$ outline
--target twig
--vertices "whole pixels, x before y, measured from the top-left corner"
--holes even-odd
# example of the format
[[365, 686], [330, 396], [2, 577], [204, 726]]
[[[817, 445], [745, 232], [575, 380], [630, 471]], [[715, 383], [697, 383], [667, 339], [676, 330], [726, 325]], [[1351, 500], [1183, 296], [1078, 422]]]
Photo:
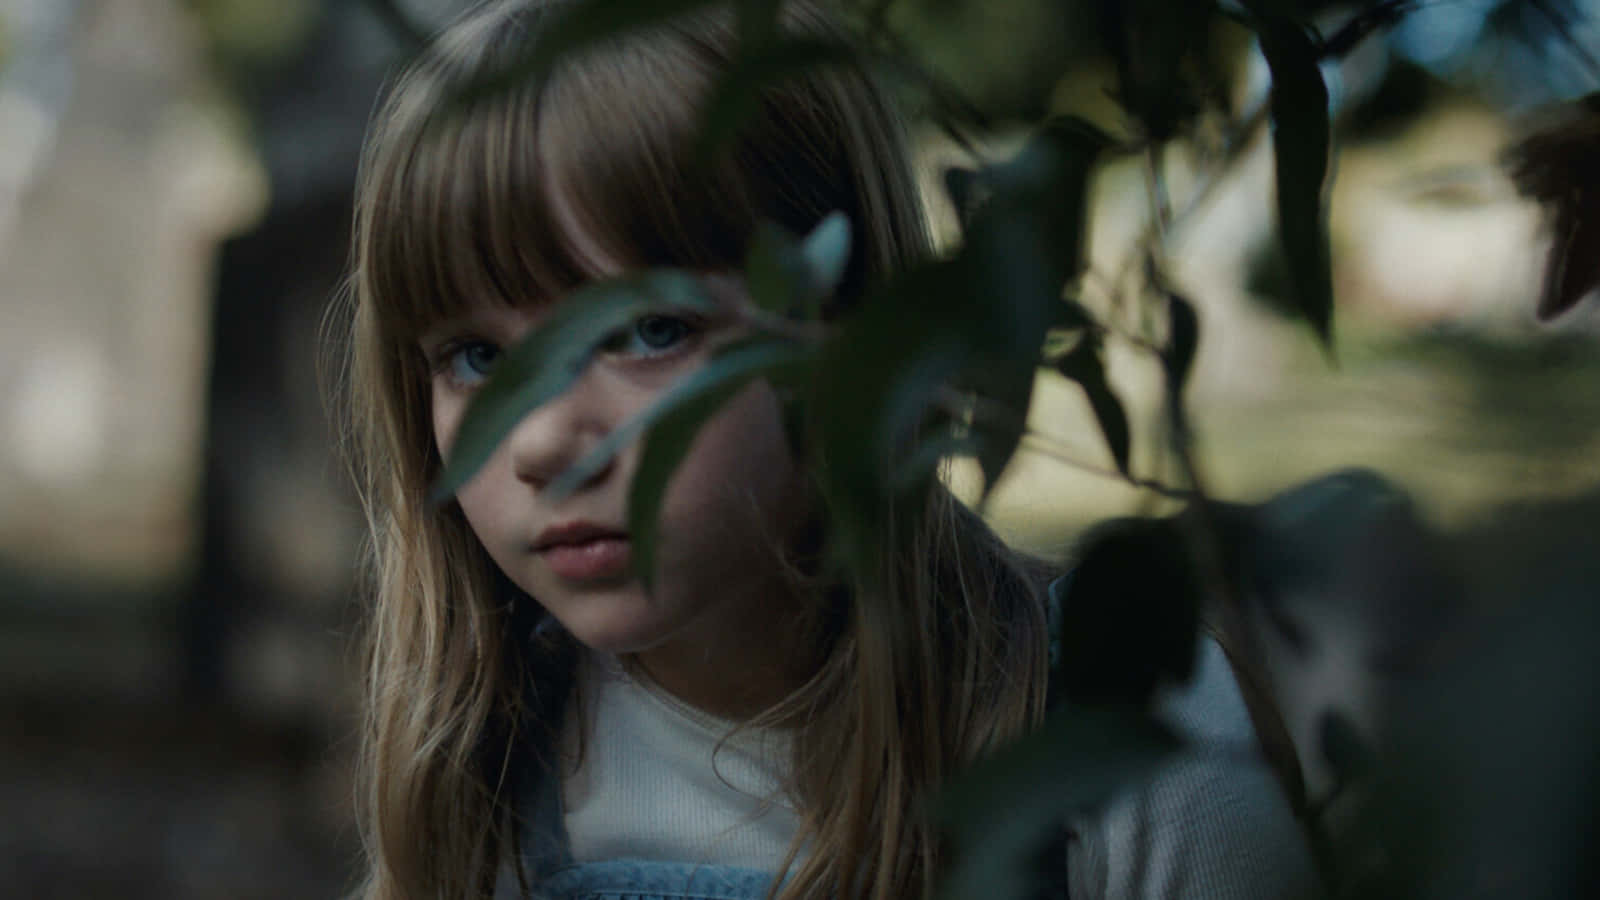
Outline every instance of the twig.
[[1155, 229], [1154, 234], [1163, 250], [1167, 247], [1168, 233], [1168, 225], [1171, 215], [1170, 201], [1161, 169], [1161, 159], [1162, 145], [1157, 143], [1146, 143], [1143, 155], [1147, 194]]
[[1120, 470], [1106, 468], [1087, 462], [1065, 450], [1061, 439], [1038, 431], [1027, 424], [1025, 417], [987, 398], [964, 395], [952, 388], [946, 387], [937, 392], [936, 401], [940, 408], [954, 415], [967, 411], [971, 411], [973, 423], [984, 422], [999, 428], [1020, 432], [1020, 443], [1033, 451], [1084, 472], [1123, 482], [1137, 488], [1148, 490], [1168, 498], [1184, 500], [1194, 499], [1193, 492], [1157, 481], [1124, 474]]
[[1058, 445], [1059, 439], [1030, 430], [1022, 435], [1022, 444], [1028, 449], [1086, 473], [1124, 482], [1134, 487], [1146, 490], [1170, 499], [1192, 500], [1196, 497], [1191, 490], [1176, 487], [1154, 480], [1125, 475], [1118, 470], [1105, 468], [1089, 463], [1069, 454]]

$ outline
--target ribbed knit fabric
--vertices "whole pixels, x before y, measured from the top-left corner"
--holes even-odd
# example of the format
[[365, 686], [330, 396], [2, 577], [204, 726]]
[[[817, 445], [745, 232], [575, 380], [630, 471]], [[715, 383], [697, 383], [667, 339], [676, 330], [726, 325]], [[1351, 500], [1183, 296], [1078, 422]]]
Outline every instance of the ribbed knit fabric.
[[1164, 719], [1193, 745], [1143, 786], [1123, 795], [1098, 812], [1073, 819], [1074, 838], [1068, 845], [1069, 894], [1073, 898], [1204, 898], [1208, 900], [1308, 900], [1323, 894], [1300, 823], [1296, 820], [1276, 776], [1259, 754], [1248, 712], [1222, 648], [1208, 638], [1202, 642], [1196, 675], [1189, 685], [1162, 698], [1159, 707]]
[[[1091, 814], [1074, 817], [1066, 861], [1071, 898], [1124, 900], [1271, 900], [1318, 897], [1321, 891], [1301, 829], [1276, 778], [1257, 750], [1248, 712], [1221, 647], [1206, 638], [1193, 682], [1160, 699], [1161, 714], [1194, 745], [1147, 783]], [[732, 725], [685, 706], [657, 688], [633, 681], [609, 658], [592, 656], [582, 672], [589, 739], [581, 768], [563, 781], [566, 825], [575, 861], [641, 860], [723, 865], [775, 871], [797, 826], [795, 811], [777, 790], [787, 758], [782, 736], [747, 728], [712, 754]]]
[[733, 724], [693, 709], [655, 686], [632, 678], [612, 657], [589, 653], [580, 675], [584, 700], [569, 727], [569, 735], [582, 715], [588, 738], [578, 770], [563, 781], [564, 819], [575, 862], [621, 859], [672, 861], [777, 870], [799, 825], [794, 808], [781, 791], [781, 778], [788, 765], [788, 741], [780, 731], [746, 728], [733, 733]]

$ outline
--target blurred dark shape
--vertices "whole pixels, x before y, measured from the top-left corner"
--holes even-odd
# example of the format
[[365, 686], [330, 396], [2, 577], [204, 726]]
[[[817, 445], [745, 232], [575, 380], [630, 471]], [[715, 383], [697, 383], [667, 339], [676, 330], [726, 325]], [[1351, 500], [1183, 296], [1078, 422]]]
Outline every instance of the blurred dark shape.
[[[366, 121], [388, 67], [400, 60], [400, 47], [363, 4], [334, 4], [324, 11], [303, 45], [268, 72], [229, 70], [241, 98], [248, 103], [272, 189], [271, 205], [259, 228], [224, 245], [217, 266], [207, 418], [201, 567], [182, 611], [184, 696], [203, 703], [232, 701], [227, 673], [242, 631], [265, 618], [310, 614], [321, 630], [346, 623], [358, 522], [335, 451], [337, 426], [326, 416], [325, 386], [317, 377], [324, 313], [340, 287], [347, 256], [357, 157]], [[275, 570], [273, 555], [260, 553], [263, 515], [274, 492], [287, 490], [285, 477], [307, 477], [324, 485], [322, 501], [295, 509], [296, 514], [346, 520], [348, 568], [335, 582], [312, 588], [325, 596], [284, 603], [285, 573]], [[281, 520], [267, 527], [293, 531], [295, 523]]]
[[1204, 586], [1191, 561], [1179, 527], [1174, 519], [1117, 519], [1096, 527], [1084, 539], [1073, 570], [1052, 588], [1060, 624], [1053, 629], [1060, 642], [1051, 695], [1081, 705], [1143, 704], [1161, 684], [1186, 680], [1193, 671], [1199, 606]]
[[1490, 97], [1497, 105], [1519, 110], [1566, 100], [1595, 89], [1600, 82], [1600, 72], [1590, 51], [1598, 36], [1596, 14], [1600, 5], [1591, 0], [1463, 0], [1450, 3], [1423, 3], [1402, 22], [1391, 43], [1394, 52], [1438, 76]]
[[1402, 59], [1389, 61], [1371, 93], [1356, 96], [1344, 109], [1340, 135], [1347, 141], [1380, 141], [1400, 136], [1442, 93], [1443, 83], [1418, 66]]
[[1600, 592], [1600, 492], [1507, 510], [1451, 541], [1451, 556], [1470, 591], [1473, 618], [1453, 634], [1446, 652], [1429, 670], [1398, 686], [1390, 702], [1381, 780], [1356, 832], [1372, 862], [1349, 896], [1409, 898], [1482, 897], [1553, 898], [1596, 896], [1597, 804], [1600, 794]]
[[1431, 669], [1469, 607], [1441, 538], [1424, 525], [1405, 492], [1374, 472], [1348, 469], [1323, 476], [1252, 505], [1206, 502], [1172, 518], [1116, 520], [1094, 529], [1086, 538], [1075, 569], [1056, 591], [1062, 609], [1060, 694], [1085, 703], [1143, 703], [1160, 685], [1183, 680], [1192, 666], [1195, 629], [1199, 621], [1227, 652], [1266, 759], [1278, 774], [1334, 884], [1344, 883], [1346, 862], [1364, 845], [1353, 832], [1371, 804], [1382, 747], [1393, 715], [1386, 699], [1397, 686]]
[[1548, 255], [1537, 313], [1546, 322], [1573, 308], [1600, 284], [1600, 164], [1600, 91], [1551, 113], [1551, 121], [1513, 147], [1508, 156], [1508, 165], [1519, 192], [1545, 205], [1552, 220], [1552, 245]]

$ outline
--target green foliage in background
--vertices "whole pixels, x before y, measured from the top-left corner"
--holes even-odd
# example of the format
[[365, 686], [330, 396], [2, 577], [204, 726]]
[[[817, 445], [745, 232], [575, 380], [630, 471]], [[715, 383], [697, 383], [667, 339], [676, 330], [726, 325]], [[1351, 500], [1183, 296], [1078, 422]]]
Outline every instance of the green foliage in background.
[[[1163, 167], [1164, 149], [1180, 141], [1195, 161], [1200, 198], [1232, 172], [1247, 145], [1268, 130], [1276, 164], [1277, 234], [1289, 309], [1332, 357], [1335, 328], [1327, 207], [1333, 134], [1322, 66], [1405, 14], [1409, 2], [1373, 2], [1332, 35], [1319, 34], [1296, 4], [1258, 0], [1225, 5], [1197, 0], [1005, 4], [958, 0], [857, 0], [840, 4], [853, 38], [842, 45], [788, 37], [773, 28], [779, 0], [735, 2], [744, 50], [712, 94], [701, 138], [706, 153], [723, 146], [754, 107], [760, 89], [808, 66], [856, 57], [881, 70], [961, 147], [991, 143], [997, 131], [1026, 133], [1010, 154], [972, 157], [942, 174], [948, 198], [961, 220], [956, 248], [876, 286], [853, 313], [832, 320], [822, 309], [848, 262], [850, 223], [831, 216], [807, 236], [767, 227], [754, 239], [744, 269], [749, 301], [711, 297], [687, 273], [647, 271], [593, 284], [560, 303], [549, 323], [507, 353], [470, 405], [435, 496], [442, 500], [471, 477], [520, 418], [570, 385], [619, 327], [644, 313], [717, 304], [750, 332], [579, 461], [553, 487], [569, 491], [636, 439], [645, 451], [630, 492], [629, 525], [640, 575], [651, 578], [660, 498], [699, 426], [755, 378], [780, 386], [809, 458], [824, 461], [819, 478], [834, 519], [833, 558], [841, 566], [866, 557], [886, 493], [919, 491], [948, 455], [972, 456], [983, 471], [986, 496], [1028, 433], [1026, 418], [1037, 372], [1055, 371], [1081, 388], [1098, 423], [1114, 477], [1192, 502], [1193, 514], [1159, 534], [1196, 575], [1158, 603], [1116, 613], [1139, 627], [1118, 629], [1095, 657], [1164, 676], [1189, 670], [1200, 605], [1230, 607], [1244, 590], [1230, 553], [1231, 512], [1208, 499], [1188, 424], [1184, 393], [1205, 324], [1169, 278], [1165, 236], [1198, 201], [1174, 209]], [[1157, 679], [1138, 676], [1134, 695], [1110, 704], [1079, 703], [1058, 710], [1044, 728], [952, 787], [943, 808], [955, 852], [945, 888], [950, 897], [1021, 898], [1032, 888], [1027, 863], [1053, 822], [1150, 773], [1178, 744], [1147, 711]], [[1128, 269], [1107, 280], [1111, 295], [1084, 291], [1087, 196], [1096, 168], [1118, 157], [1143, 161], [1152, 220]], [[633, 28], [715, 4], [709, 0], [596, 0], [570, 6], [517, 62], [472, 87], [462, 102], [548, 73], [561, 56]], [[1152, 356], [1164, 371], [1165, 451], [1183, 480], [1162, 484], [1135, 470], [1129, 415], [1105, 367], [1106, 349], [1117, 344]], [[1115, 123], [1063, 113], [1061, 90], [1088, 61], [1110, 73]], [[1235, 109], [1229, 84], [1242, 31], [1270, 69], [1271, 88], [1258, 108]], [[1355, 830], [1393, 838], [1395, 822], [1439, 821], [1420, 812], [1432, 795]], [[1371, 758], [1348, 728], [1331, 727], [1327, 752], [1345, 761]], [[391, 0], [369, 0], [383, 17], [407, 33], [413, 28]], [[1415, 881], [1350, 880], [1343, 889], [1381, 893]], [[998, 34], [996, 15], [1025, 37], [1013, 45]], [[1450, 719], [1437, 734], [1462, 740], [1463, 721]]]
[[323, 9], [320, 0], [184, 0], [190, 12], [205, 30], [209, 44], [229, 67], [263, 67], [284, 59], [297, 50], [310, 33]]

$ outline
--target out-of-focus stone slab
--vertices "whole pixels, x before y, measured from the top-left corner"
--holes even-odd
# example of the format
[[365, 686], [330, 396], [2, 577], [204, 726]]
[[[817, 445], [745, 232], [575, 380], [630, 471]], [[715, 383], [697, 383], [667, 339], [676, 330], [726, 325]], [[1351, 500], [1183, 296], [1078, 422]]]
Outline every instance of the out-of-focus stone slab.
[[[172, 0], [120, 0], [116, 3], [62, 4], [64, 20], [51, 32], [13, 34], [14, 56], [67, 73], [65, 96], [39, 96], [38, 81], [0, 75], [0, 113], [34, 117], [33, 135], [44, 134], [49, 143], [25, 181], [9, 186], [14, 215], [0, 239], [0, 552], [37, 570], [136, 580], [170, 577], [187, 561], [195, 541], [194, 500], [201, 442], [212, 260], [217, 243], [252, 220], [265, 203], [265, 182], [241, 142], [224, 123], [190, 23]], [[0, 121], [0, 146], [15, 133]]]

